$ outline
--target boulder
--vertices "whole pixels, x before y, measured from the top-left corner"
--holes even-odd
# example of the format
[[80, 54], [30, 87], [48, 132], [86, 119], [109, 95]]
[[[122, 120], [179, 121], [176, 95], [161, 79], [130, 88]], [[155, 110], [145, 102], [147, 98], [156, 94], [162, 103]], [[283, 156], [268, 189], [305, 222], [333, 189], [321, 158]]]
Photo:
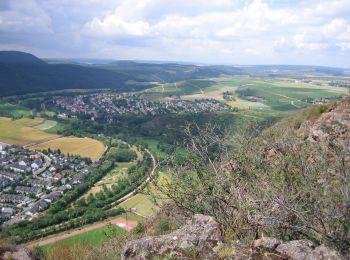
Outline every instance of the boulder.
[[342, 259], [338, 252], [329, 248], [324, 245], [319, 245], [321, 246], [316, 247], [312, 254], [307, 257], [308, 260], [321, 260], [325, 259], [330, 260], [335, 260]]
[[276, 249], [277, 252], [289, 259], [302, 260], [321, 260], [325, 259], [330, 260], [338, 260], [342, 259], [339, 253], [329, 248], [324, 245], [321, 245], [315, 248], [314, 247], [311, 241], [305, 240], [294, 240], [296, 241], [291, 241], [280, 244]]
[[313, 253], [313, 247], [312, 249], [313, 244], [311, 241], [307, 240], [293, 240], [295, 241], [290, 241], [280, 244], [276, 249], [277, 252], [291, 259], [299, 260], [308, 258], [307, 257], [307, 256]]
[[201, 259], [217, 259], [217, 255], [214, 249], [222, 240], [222, 235], [218, 224], [212, 217], [201, 215], [195, 215], [185, 226], [167, 235], [152, 237], [147, 237], [132, 241], [129, 241], [123, 249], [121, 256], [122, 259], [132, 259], [136, 260], [151, 259], [155, 257], [161, 257], [172, 256], [176, 258], [189, 257], [195, 257]]
[[259, 239], [254, 241], [253, 244], [253, 246], [254, 248], [265, 249], [273, 250], [274, 249], [279, 245], [283, 242], [282, 241], [274, 238], [267, 237], [263, 237]]
[[[20, 248], [13, 252], [7, 252], [3, 255], [3, 259], [23, 260], [31, 260], [31, 258], [25, 248]], [[0, 254], [0, 259], [2, 259], [1, 256]]]

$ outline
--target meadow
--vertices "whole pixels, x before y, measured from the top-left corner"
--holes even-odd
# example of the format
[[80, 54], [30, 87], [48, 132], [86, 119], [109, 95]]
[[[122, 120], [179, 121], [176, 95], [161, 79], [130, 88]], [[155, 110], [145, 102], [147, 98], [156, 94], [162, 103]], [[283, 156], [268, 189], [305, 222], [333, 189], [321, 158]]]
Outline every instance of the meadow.
[[103, 227], [91, 230], [71, 237], [66, 238], [62, 240], [43, 246], [39, 247], [43, 252], [47, 253], [54, 248], [59, 245], [64, 244], [72, 245], [75, 244], [82, 244], [92, 246], [96, 246], [103, 243], [104, 242], [109, 240], [112, 238], [126, 233], [126, 231], [116, 225], [108, 225]]
[[57, 122], [53, 120], [46, 120], [40, 124], [39, 124], [34, 127], [40, 130], [45, 131], [50, 129], [56, 126], [57, 124]]
[[89, 158], [93, 160], [97, 160], [104, 153], [105, 147], [103, 143], [94, 139], [85, 137], [86, 138], [70, 137], [63, 137], [61, 138], [55, 139], [47, 142], [41, 143], [37, 145], [32, 146], [31, 149], [38, 150], [46, 150], [49, 148], [52, 150], [56, 150], [60, 149], [63, 154], [76, 155]]
[[0, 115], [3, 116], [11, 117], [16, 118], [27, 117], [32, 116], [33, 113], [32, 112], [30, 109], [7, 103], [0, 103]]
[[[135, 195], [117, 206], [121, 207], [125, 209], [129, 209], [136, 214], [147, 218], [156, 214], [160, 209], [160, 205], [165, 202], [161, 195], [157, 189], [155, 184], [151, 183], [144, 189], [144, 191]], [[162, 182], [167, 182], [170, 180], [168, 174], [164, 172], [159, 172], [159, 175], [156, 181], [158, 185], [162, 185]], [[148, 195], [150, 194], [155, 196]]]

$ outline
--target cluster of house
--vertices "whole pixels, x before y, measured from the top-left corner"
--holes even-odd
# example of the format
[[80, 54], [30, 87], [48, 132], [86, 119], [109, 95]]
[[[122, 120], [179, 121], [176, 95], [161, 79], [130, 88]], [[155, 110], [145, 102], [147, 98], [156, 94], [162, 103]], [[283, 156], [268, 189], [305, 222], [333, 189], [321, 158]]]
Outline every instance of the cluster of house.
[[78, 157], [67, 157], [57, 152], [53, 152], [45, 154], [18, 147], [0, 143], [0, 218], [0, 223], [4, 222], [10, 219], [20, 220], [28, 216], [33, 216], [48, 208], [51, 203], [57, 200], [67, 191], [71, 189], [76, 185], [82, 183], [86, 177], [94, 168], [90, 162]]
[[[54, 100], [54, 104], [59, 107], [60, 107], [74, 115], [77, 114], [82, 114], [89, 115], [93, 121], [97, 116], [97, 113], [95, 109], [88, 105], [86, 105], [90, 102], [88, 102], [89, 96], [87, 95], [76, 95], [78, 96], [70, 97], [62, 97], [55, 99]], [[64, 114], [60, 114], [64, 117], [67, 116]]]
[[323, 104], [327, 103], [332, 99], [325, 98], [321, 98], [317, 99], [313, 98], [305, 98], [303, 99], [302, 100], [302, 101], [310, 104]]
[[225, 110], [230, 110], [234, 109], [226, 104], [213, 99], [203, 99], [189, 100], [173, 99], [162, 102], [145, 99], [142, 94], [118, 93], [101, 93], [97, 94], [81, 95], [73, 97], [64, 97], [55, 99], [55, 104], [60, 107], [71, 113], [72, 115], [83, 112], [90, 115], [92, 120], [98, 116], [97, 111], [101, 111], [106, 114], [110, 115], [117, 114], [132, 114], [155, 115], [179, 113], [190, 113], [211, 112]]

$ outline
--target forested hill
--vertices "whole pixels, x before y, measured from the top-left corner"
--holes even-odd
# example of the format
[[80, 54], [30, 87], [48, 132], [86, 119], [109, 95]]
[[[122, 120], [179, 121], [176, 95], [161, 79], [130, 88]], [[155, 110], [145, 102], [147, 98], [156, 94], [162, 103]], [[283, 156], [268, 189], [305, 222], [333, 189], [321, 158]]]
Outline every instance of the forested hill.
[[331, 68], [315, 66], [282, 66], [278, 65], [262, 66], [233, 66], [211, 65], [197, 65], [174, 63], [161, 63], [126, 61], [80, 60], [63, 60], [57, 59], [44, 61], [31, 54], [17, 51], [0, 51], [0, 96], [12, 95], [55, 90], [70, 89], [113, 89], [123, 92], [146, 88], [152, 86], [152, 82], [174, 82], [183, 80], [224, 76], [245, 75], [267, 77], [286, 77], [290, 76], [299, 79], [304, 79], [306, 75], [327, 76], [349, 76], [349, 70], [338, 68]]
[[232, 66], [208, 65], [204, 66], [187, 64], [171, 63], [149, 63], [145, 62], [125, 61], [117, 61], [106, 64], [99, 64], [95, 66], [109, 70], [128, 74], [129, 75], [136, 75], [140, 81], [172, 82], [191, 79], [210, 77], [218, 77], [224, 75], [232, 76], [235, 75], [240, 75], [245, 73], [242, 69]]
[[118, 72], [106, 70], [99, 68], [86, 67], [72, 64], [48, 64], [40, 59], [30, 54], [16, 51], [0, 51], [0, 96], [14, 95], [35, 92], [48, 91], [66, 89], [96, 89], [109, 88], [124, 91], [132, 90], [138, 88], [145, 88], [144, 85], [129, 85], [125, 82], [135, 79], [128, 75]]

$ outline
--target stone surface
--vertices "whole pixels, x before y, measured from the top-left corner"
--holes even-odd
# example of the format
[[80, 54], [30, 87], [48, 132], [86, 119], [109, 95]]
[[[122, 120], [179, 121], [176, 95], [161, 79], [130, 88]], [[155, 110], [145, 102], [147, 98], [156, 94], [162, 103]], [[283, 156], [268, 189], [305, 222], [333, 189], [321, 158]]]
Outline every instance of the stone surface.
[[335, 260], [342, 259], [342, 257], [335, 251], [323, 245], [319, 245], [321, 246], [316, 247], [312, 254], [308, 255], [306, 259], [309, 260], [319, 260], [323, 259], [330, 260]]
[[269, 249], [271, 250], [276, 248], [278, 245], [282, 243], [282, 241], [274, 238], [267, 237], [263, 237], [259, 239], [254, 241], [253, 244], [253, 246], [254, 248]]
[[123, 259], [133, 259], [137, 260], [146, 259], [151, 259], [158, 256], [158, 257], [171, 256], [178, 258], [185, 257], [195, 257], [201, 259], [218, 259], [214, 249], [222, 240], [222, 236], [219, 228], [219, 224], [212, 218], [204, 215], [195, 215], [186, 225], [170, 234], [156, 237], [147, 237], [128, 242], [123, 249], [121, 257]]
[[322, 259], [331, 260], [338, 260], [342, 258], [337, 252], [323, 245], [317, 246], [319, 247], [313, 248], [312, 242], [305, 240], [294, 240], [296, 241], [291, 241], [280, 244], [276, 249], [277, 252], [286, 257], [293, 260], [324, 260]]
[[[4, 259], [23, 260], [31, 260], [31, 258], [28, 254], [26, 250], [27, 249], [21, 248], [14, 252], [6, 252], [3, 257], [4, 257]], [[1, 260], [1, 256], [0, 254], [0, 258]]]
[[290, 258], [293, 259], [297, 260], [302, 259], [306, 259], [308, 255], [309, 255], [313, 253], [312, 242], [308, 240], [293, 240], [295, 241], [291, 241], [280, 244], [276, 249], [277, 252]]

